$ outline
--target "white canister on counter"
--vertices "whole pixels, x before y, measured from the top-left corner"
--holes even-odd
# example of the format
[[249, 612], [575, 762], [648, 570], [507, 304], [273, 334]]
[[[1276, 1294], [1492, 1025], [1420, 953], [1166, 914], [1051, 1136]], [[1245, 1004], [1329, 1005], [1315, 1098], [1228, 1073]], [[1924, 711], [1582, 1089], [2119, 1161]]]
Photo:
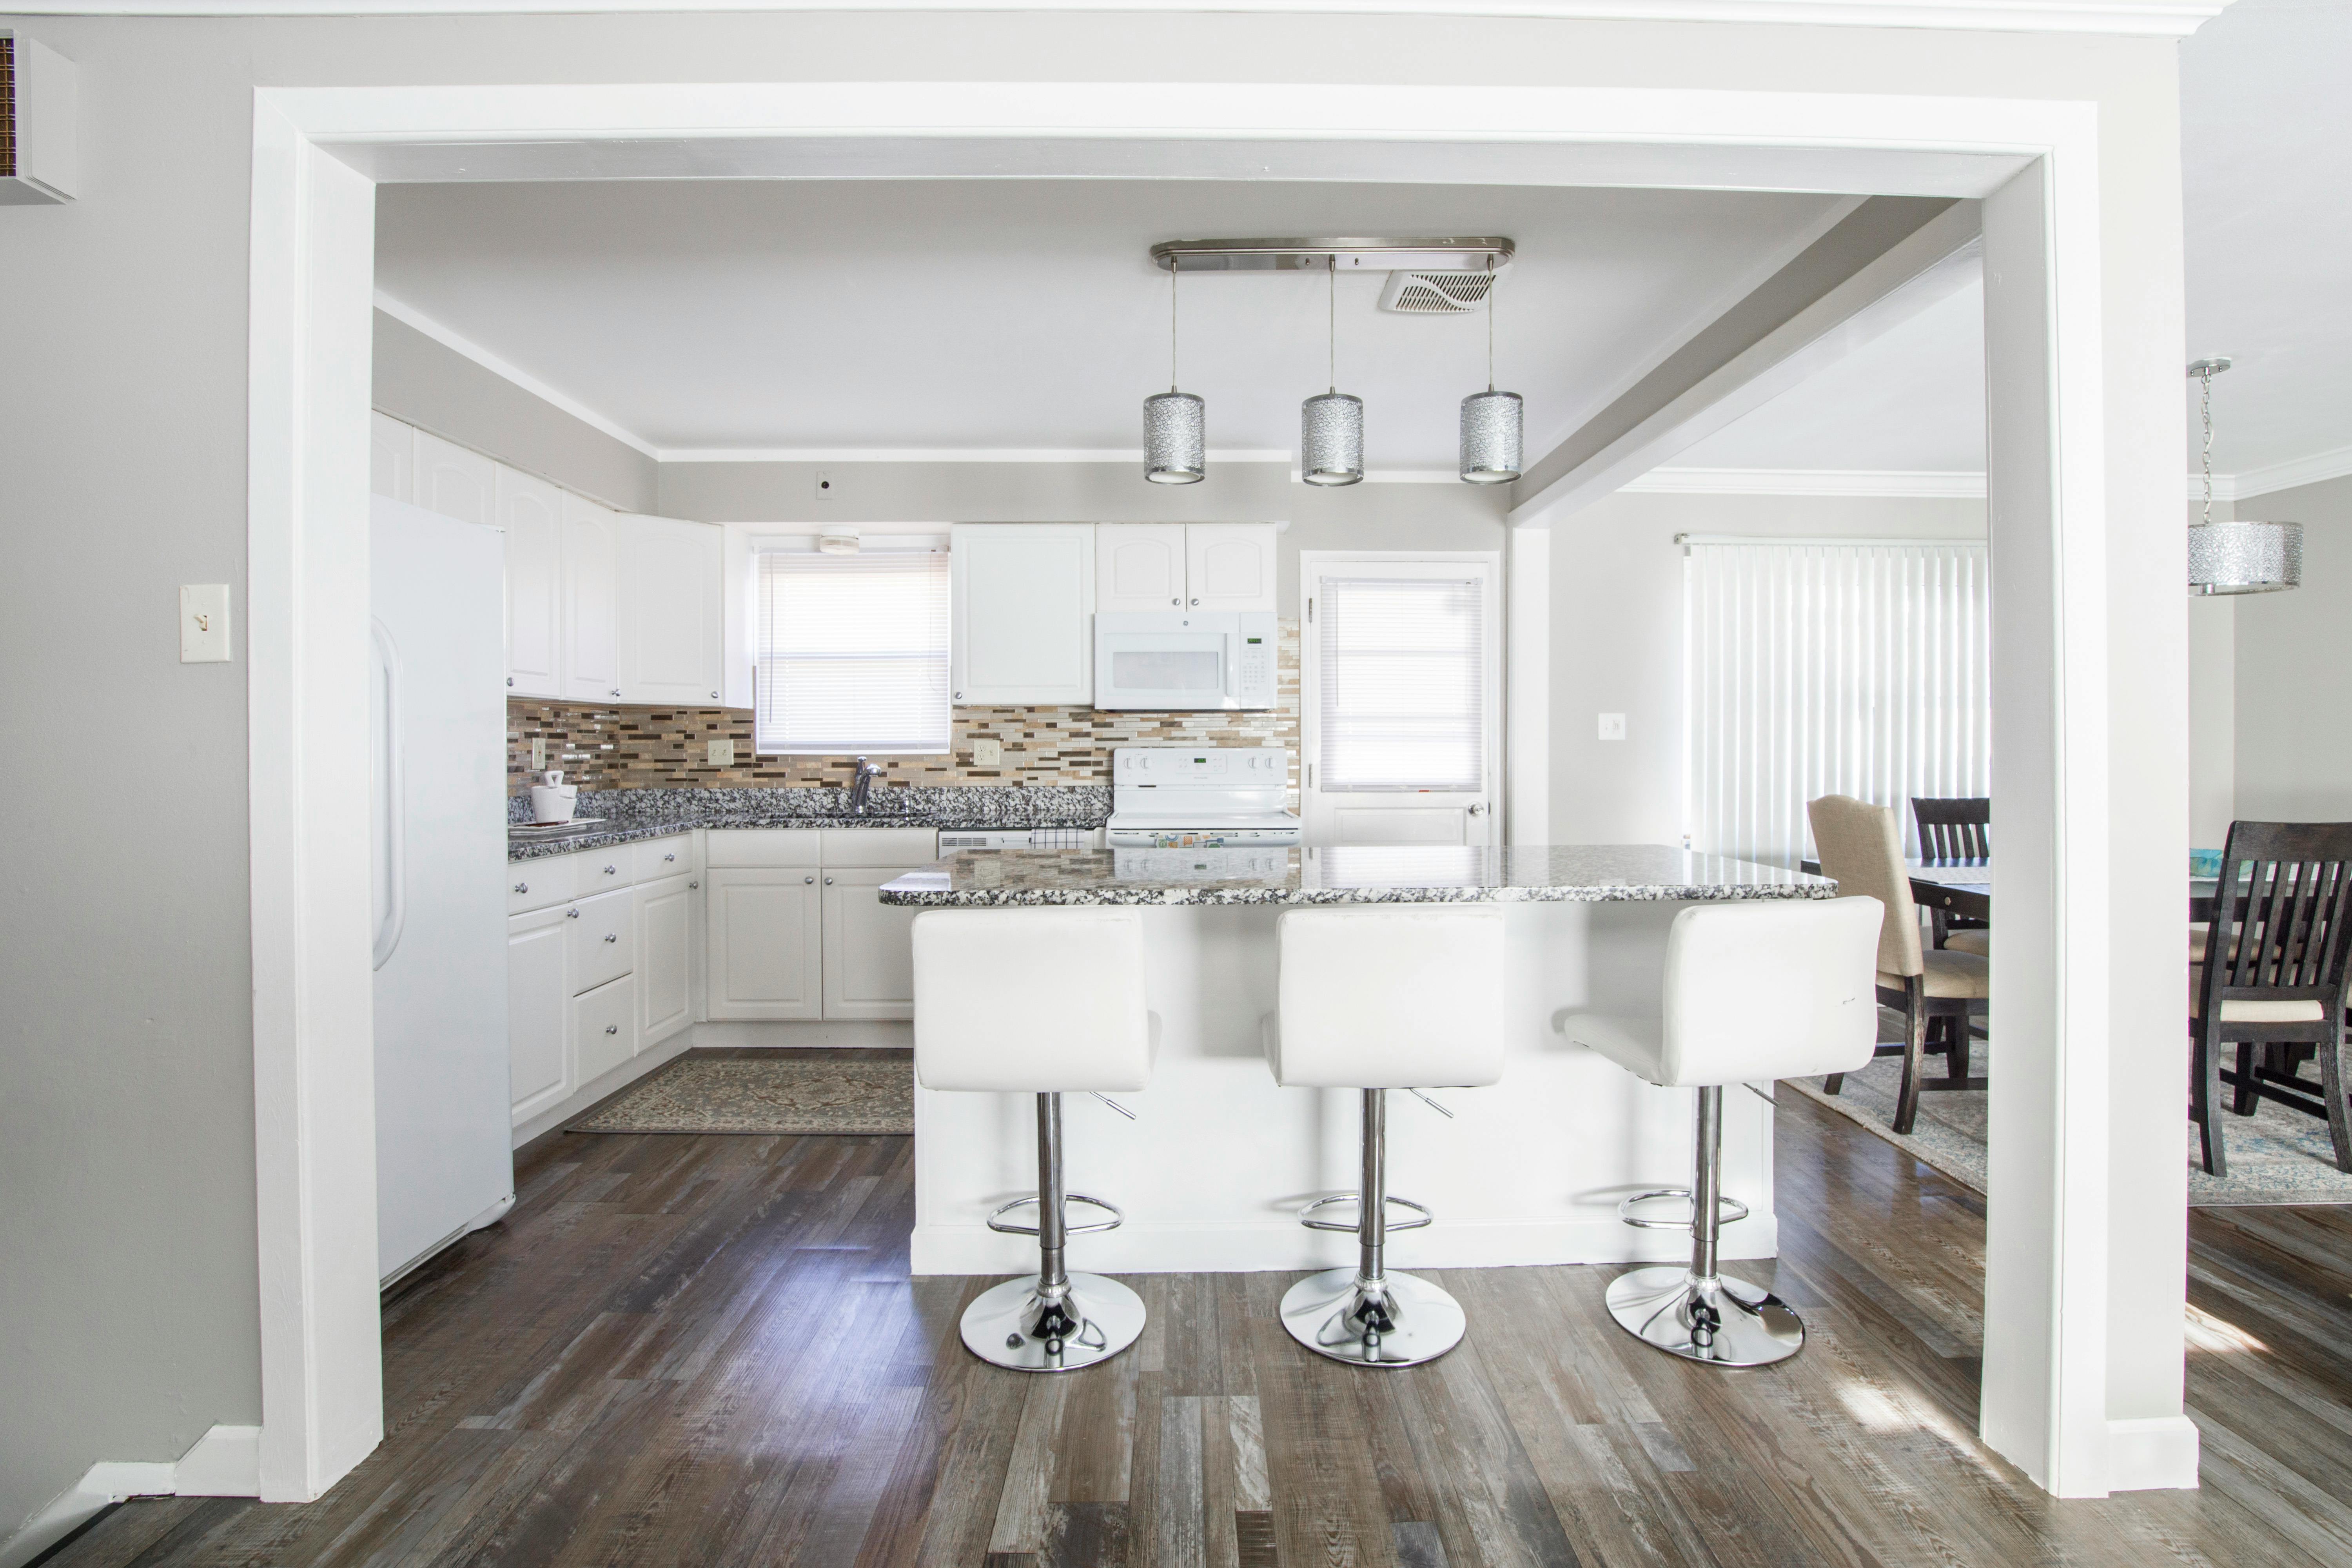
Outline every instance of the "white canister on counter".
[[577, 786], [562, 784], [562, 770], [548, 770], [530, 789], [534, 822], [541, 824], [563, 823], [572, 820], [575, 809]]

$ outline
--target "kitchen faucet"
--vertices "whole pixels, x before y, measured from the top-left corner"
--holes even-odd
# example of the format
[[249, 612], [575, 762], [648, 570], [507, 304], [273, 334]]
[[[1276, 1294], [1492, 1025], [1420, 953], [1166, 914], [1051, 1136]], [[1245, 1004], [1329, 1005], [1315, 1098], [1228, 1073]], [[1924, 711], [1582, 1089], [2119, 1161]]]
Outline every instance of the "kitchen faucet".
[[874, 779], [878, 775], [880, 769], [870, 763], [866, 756], [860, 755], [856, 760], [856, 773], [850, 795], [850, 807], [853, 815], [862, 816], [866, 813]]

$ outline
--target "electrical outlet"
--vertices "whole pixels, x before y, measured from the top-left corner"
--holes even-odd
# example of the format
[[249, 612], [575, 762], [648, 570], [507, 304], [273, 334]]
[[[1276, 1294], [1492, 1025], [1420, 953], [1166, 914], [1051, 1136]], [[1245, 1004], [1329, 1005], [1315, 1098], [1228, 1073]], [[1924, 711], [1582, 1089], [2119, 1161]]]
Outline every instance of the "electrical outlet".
[[712, 766], [733, 766], [735, 760], [735, 742], [731, 738], [709, 740], [707, 743], [707, 763]]
[[1601, 741], [1622, 741], [1626, 739], [1626, 716], [1622, 713], [1604, 713], [1599, 714], [1598, 728], [1598, 739]]
[[1003, 760], [1003, 746], [1000, 740], [975, 740], [972, 744], [973, 762], [976, 768], [992, 769], [1001, 767]]
[[547, 768], [547, 743], [544, 737], [533, 737], [530, 743], [530, 764], [532, 771], [541, 772]]

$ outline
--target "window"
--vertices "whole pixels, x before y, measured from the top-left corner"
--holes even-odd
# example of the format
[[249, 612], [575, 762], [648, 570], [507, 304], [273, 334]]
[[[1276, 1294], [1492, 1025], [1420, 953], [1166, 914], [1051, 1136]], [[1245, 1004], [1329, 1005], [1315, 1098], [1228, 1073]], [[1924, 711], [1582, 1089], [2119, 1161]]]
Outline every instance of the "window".
[[1477, 791], [1484, 789], [1484, 584], [1475, 577], [1398, 577], [1326, 576], [1318, 582], [1319, 647], [1318, 787], [1325, 792]]
[[1990, 795], [1989, 596], [1987, 552], [1982, 543], [1738, 540], [1685, 541], [1685, 830], [1690, 847], [1787, 866], [1811, 854], [1806, 803], [1824, 794], [1841, 793], [1896, 808], [1912, 854], [1917, 851], [1909, 798]]
[[950, 750], [949, 649], [950, 558], [945, 547], [928, 539], [908, 542], [913, 548], [878, 548], [870, 537], [866, 548], [853, 555], [826, 555], [809, 550], [760, 549], [757, 557], [758, 596], [755, 749], [761, 753], [940, 753]]

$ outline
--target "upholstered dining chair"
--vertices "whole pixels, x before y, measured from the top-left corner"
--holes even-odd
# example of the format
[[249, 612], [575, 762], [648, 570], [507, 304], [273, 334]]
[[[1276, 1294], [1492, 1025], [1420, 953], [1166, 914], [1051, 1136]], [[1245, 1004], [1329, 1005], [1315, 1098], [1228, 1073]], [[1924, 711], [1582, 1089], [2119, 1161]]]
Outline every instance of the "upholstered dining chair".
[[[1908, 1134], [1915, 1125], [1920, 1092], [1929, 1089], [1984, 1089], [1988, 1079], [1969, 1075], [1969, 1021], [1989, 1012], [1989, 962], [1979, 954], [1926, 947], [1904, 858], [1901, 828], [1895, 810], [1843, 795], [1827, 795], [1809, 803], [1808, 812], [1822, 872], [1838, 882], [1841, 894], [1875, 897], [1885, 908], [1878, 947], [1876, 989], [1879, 1004], [1900, 1010], [1906, 1022], [1902, 1042], [1877, 1046], [1876, 1056], [1902, 1055], [1904, 1066], [1894, 1125], [1895, 1132]], [[1923, 1058], [1931, 1047], [1947, 1057], [1947, 1072], [1933, 1082], [1924, 1079]], [[1843, 1074], [1825, 1078], [1823, 1090], [1834, 1096], [1842, 1087]], [[1939, 1026], [1930, 1042], [1930, 1022]]]
[[[1948, 861], [1990, 860], [1990, 803], [1989, 797], [1913, 797], [1911, 803], [1922, 859]], [[1932, 946], [1990, 957], [1990, 925], [1986, 921], [1932, 909], [1930, 915]]]

